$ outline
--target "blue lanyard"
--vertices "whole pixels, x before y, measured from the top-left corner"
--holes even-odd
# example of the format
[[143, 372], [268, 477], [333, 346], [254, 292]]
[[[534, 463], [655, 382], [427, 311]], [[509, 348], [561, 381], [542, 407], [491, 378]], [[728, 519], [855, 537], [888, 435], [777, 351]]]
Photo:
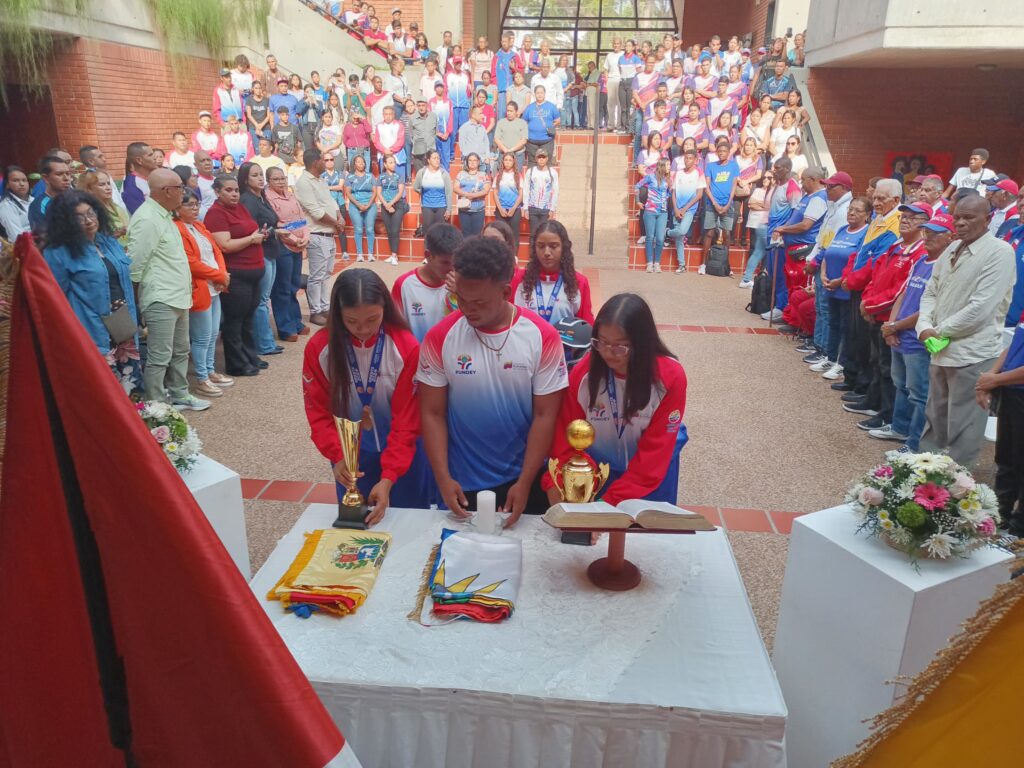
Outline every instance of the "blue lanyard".
[[550, 322], [552, 317], [555, 305], [563, 283], [563, 276], [559, 274], [551, 293], [549, 306], [544, 304], [541, 283], [539, 279], [535, 287], [538, 314], [546, 321]]
[[620, 419], [618, 407], [617, 391], [614, 372], [609, 371], [608, 375], [607, 392], [614, 423], [618, 438], [621, 440], [626, 426], [626, 419]]
[[372, 401], [373, 396], [380, 369], [384, 347], [385, 335], [382, 328], [378, 335], [372, 355], [365, 388], [351, 341], [345, 345], [352, 378], [359, 398], [364, 408], [369, 407]]

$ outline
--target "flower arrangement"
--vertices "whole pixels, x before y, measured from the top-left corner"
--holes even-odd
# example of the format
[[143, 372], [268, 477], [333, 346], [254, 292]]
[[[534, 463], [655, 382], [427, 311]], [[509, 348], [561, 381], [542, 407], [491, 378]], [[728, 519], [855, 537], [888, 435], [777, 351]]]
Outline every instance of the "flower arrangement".
[[845, 498], [861, 521], [858, 530], [883, 538], [893, 547], [907, 553], [914, 563], [919, 556], [944, 559], [954, 556], [964, 557], [981, 546], [997, 544], [998, 538], [996, 531], [997, 500], [993, 491], [986, 485], [976, 483], [967, 470], [947, 455], [931, 453], [901, 453], [893, 451], [886, 454], [886, 461], [869, 472], [851, 486]]
[[143, 401], [135, 405], [137, 411], [145, 423], [151, 434], [179, 473], [187, 471], [195, 465], [202, 444], [194, 428], [189, 425], [184, 417], [168, 403], [154, 401]]

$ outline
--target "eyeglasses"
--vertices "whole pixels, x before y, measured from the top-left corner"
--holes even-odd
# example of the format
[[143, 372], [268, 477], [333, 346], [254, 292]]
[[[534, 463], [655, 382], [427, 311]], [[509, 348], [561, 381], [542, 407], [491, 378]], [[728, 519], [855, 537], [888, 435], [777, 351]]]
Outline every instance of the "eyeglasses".
[[77, 220], [81, 222], [92, 221], [98, 221], [98, 216], [96, 212], [91, 210], [85, 212], [79, 213], [75, 213], [74, 215]]
[[591, 341], [592, 348], [599, 352], [605, 352], [612, 355], [619, 356], [629, 355], [631, 349], [630, 345], [615, 345], [607, 343], [598, 338], [593, 338]]

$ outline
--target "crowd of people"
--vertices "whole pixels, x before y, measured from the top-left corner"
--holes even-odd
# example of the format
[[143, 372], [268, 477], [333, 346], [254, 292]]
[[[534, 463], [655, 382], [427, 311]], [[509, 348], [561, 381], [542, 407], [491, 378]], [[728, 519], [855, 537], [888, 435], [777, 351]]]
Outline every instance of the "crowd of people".
[[[1024, 333], [1018, 328], [1024, 308], [1024, 239], [1017, 182], [988, 168], [988, 151], [979, 147], [948, 181], [935, 174], [871, 179], [863, 196], [848, 173], [819, 169], [800, 154], [801, 130], [810, 119], [786, 69], [802, 63], [802, 40], [788, 53], [784, 40], [752, 53], [733, 38], [683, 49], [676, 35], [657, 45], [616, 40], [603, 62], [589, 66], [579, 101], [566, 112], [565, 62], [506, 33], [495, 53], [483, 38], [467, 57], [447, 38], [438, 50], [417, 46], [424, 74], [411, 88], [403, 76], [404, 57], [390, 51], [387, 74], [336, 72], [325, 82], [285, 74], [270, 55], [264, 73], [253, 73], [244, 55], [221, 74], [210, 111], [200, 112], [196, 130], [174, 132], [167, 150], [136, 141], [127, 147], [124, 179], [118, 184], [100, 147], [54, 148], [39, 162], [37, 184], [18, 166], [5, 170], [0, 226], [7, 239], [31, 229], [75, 312], [127, 392], [198, 411], [228, 391], [237, 376], [257, 376], [289, 344], [325, 325], [306, 348], [307, 409], [318, 445], [344, 484], [337, 445], [321, 422], [332, 412], [366, 416], [367, 493], [381, 501], [380, 481], [435, 483], [442, 503], [464, 505], [463, 491], [505, 484], [514, 508], [535, 490], [536, 458], [552, 447], [551, 421], [535, 435], [529, 419], [514, 426], [526, 446], [521, 475], [473, 471], [467, 457], [483, 455], [439, 427], [445, 409], [464, 407], [433, 390], [464, 388], [540, 355], [548, 383], [565, 378], [566, 358], [547, 349], [554, 326], [589, 350], [589, 326], [605, 384], [575, 380], [575, 402], [590, 414], [602, 391], [618, 414], [613, 358], [659, 360], [665, 355], [639, 298], [608, 302], [595, 319], [586, 277], [576, 270], [568, 233], [553, 217], [559, 191], [553, 135], [581, 118], [633, 136], [650, 271], [658, 271], [663, 242], [674, 239], [680, 258], [696, 221], [705, 247], [729, 238], [738, 220], [752, 250], [740, 286], [767, 283], [772, 306], [763, 316], [799, 338], [806, 363], [842, 393], [843, 409], [866, 417], [857, 425], [871, 437], [900, 443], [900, 451], [945, 450], [965, 466], [977, 459], [990, 405], [999, 412], [997, 493], [1007, 521], [1024, 494]], [[373, 273], [350, 269], [329, 289], [337, 255], [347, 259], [346, 218], [351, 222], [356, 260], [374, 261], [377, 218], [383, 222], [393, 264], [412, 195], [419, 201], [418, 235], [425, 237], [425, 263], [400, 278], [390, 296]], [[373, 394], [385, 336], [390, 381], [411, 383], [415, 367], [401, 368], [418, 354], [424, 419], [432, 433], [385, 440], [392, 418]], [[635, 416], [671, 390], [674, 373], [651, 362], [641, 384], [624, 383], [623, 413]], [[615, 416], [609, 439], [630, 435], [633, 448], [597, 447], [632, 469], [641, 434]], [[521, 419], [544, 386], [505, 392]], [[529, 219], [529, 260], [524, 270], [515, 264], [522, 218]], [[476, 351], [447, 361], [449, 332]], [[465, 467], [463, 477], [443, 471], [445, 449]], [[1000, 341], [1003, 326], [1018, 329], [1006, 353]], [[217, 338], [223, 343], [224, 371], [215, 370]], [[531, 410], [551, 417], [554, 400]], [[451, 423], [480, 415], [470, 407]], [[304, 290], [309, 319], [298, 302]]]

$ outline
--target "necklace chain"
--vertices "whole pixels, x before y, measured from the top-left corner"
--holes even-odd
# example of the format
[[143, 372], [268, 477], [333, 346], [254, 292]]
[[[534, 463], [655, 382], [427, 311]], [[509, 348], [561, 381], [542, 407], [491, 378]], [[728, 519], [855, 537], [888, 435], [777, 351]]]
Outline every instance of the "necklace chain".
[[498, 359], [501, 360], [501, 353], [509, 338], [515, 318], [515, 309], [513, 306], [512, 311], [512, 317], [510, 318], [508, 327], [506, 330], [504, 338], [499, 346], [493, 347], [489, 344], [476, 328], [473, 329], [479, 341], [489, 350], [496, 353]]

